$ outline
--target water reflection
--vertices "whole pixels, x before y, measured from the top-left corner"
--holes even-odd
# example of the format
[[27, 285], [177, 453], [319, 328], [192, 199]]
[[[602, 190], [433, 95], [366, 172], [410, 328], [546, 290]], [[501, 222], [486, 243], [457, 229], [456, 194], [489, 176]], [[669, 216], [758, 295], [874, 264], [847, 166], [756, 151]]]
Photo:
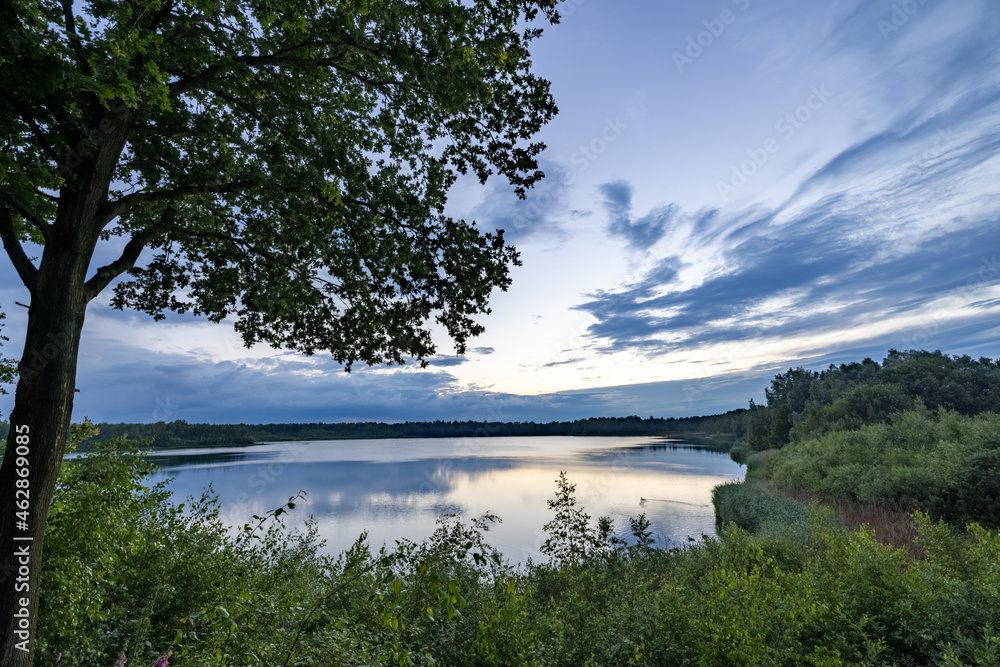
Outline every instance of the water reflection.
[[489, 538], [511, 561], [539, 557], [538, 548], [546, 538], [541, 527], [552, 517], [545, 502], [554, 495], [557, 473], [566, 470], [581, 504], [591, 516], [610, 515], [623, 536], [628, 530], [627, 518], [645, 512], [659, 543], [683, 544], [689, 535], [714, 534], [714, 517], [710, 503], [711, 488], [724, 481], [742, 477], [742, 467], [727, 456], [698, 447], [649, 438], [619, 438], [532, 437], [480, 439], [430, 439], [283, 443], [219, 450], [186, 450], [157, 453], [151, 458], [163, 468], [162, 477], [174, 477], [171, 487], [179, 496], [198, 495], [210, 482], [221, 500], [223, 518], [232, 525], [242, 525], [248, 517], [278, 507], [302, 489], [309, 495], [295, 512], [316, 517], [330, 552], [341, 552], [367, 530], [373, 548], [400, 538], [419, 540], [430, 534], [440, 513], [454, 512], [470, 518], [491, 510], [503, 520]]
[[[244, 461], [248, 455], [242, 451], [235, 452], [223, 451], [218, 452], [214, 451], [202, 452], [198, 450], [199, 454], [172, 454], [167, 451], [151, 453], [147, 458], [153, 463], [163, 470], [168, 471], [178, 470], [182, 468], [205, 467], [211, 467], [220, 464], [232, 464]], [[277, 452], [273, 456], [278, 457]]]

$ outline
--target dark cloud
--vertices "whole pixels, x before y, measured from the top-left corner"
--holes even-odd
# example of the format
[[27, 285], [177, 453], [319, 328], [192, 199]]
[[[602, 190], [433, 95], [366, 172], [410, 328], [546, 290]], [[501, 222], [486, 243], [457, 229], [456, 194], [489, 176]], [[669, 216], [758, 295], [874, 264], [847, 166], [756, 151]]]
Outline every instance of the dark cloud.
[[611, 234], [624, 238], [632, 249], [648, 248], [660, 240], [676, 220], [678, 209], [674, 204], [659, 208], [636, 220], [633, 220], [631, 208], [633, 189], [631, 185], [623, 180], [602, 184], [599, 189], [604, 198], [604, 204], [609, 220], [608, 230]]
[[445, 355], [436, 355], [428, 359], [430, 367], [449, 367], [461, 365], [467, 361], [467, 358], [463, 356]]
[[541, 367], [547, 368], [579, 363], [585, 360], [583, 357], [576, 357], [571, 359], [546, 363]]
[[74, 416], [78, 420], [86, 416], [96, 421], [145, 423], [183, 419], [190, 422], [245, 423], [433, 420], [518, 421], [545, 421], [634, 414], [665, 416], [708, 413], [745, 404], [748, 386], [744, 377], [723, 391], [724, 383], [692, 392], [690, 381], [569, 391], [531, 396], [459, 388], [453, 376], [444, 370], [411, 368], [392, 370], [358, 369], [347, 375], [331, 360], [289, 356], [282, 359], [203, 362], [182, 354], [155, 353], [145, 349], [103, 340], [91, 340], [82, 351]]

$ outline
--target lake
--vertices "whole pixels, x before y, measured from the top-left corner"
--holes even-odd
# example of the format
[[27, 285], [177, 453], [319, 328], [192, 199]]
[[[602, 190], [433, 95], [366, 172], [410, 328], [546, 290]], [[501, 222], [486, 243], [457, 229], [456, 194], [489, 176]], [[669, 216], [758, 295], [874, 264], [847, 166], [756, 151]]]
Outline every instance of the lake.
[[279, 507], [301, 490], [308, 494], [285, 522], [294, 526], [313, 514], [329, 553], [339, 553], [351, 545], [364, 530], [374, 551], [403, 537], [418, 542], [432, 533], [441, 513], [454, 512], [468, 520], [489, 511], [503, 520], [486, 537], [512, 562], [545, 559], [538, 550], [547, 537], [541, 527], [553, 517], [545, 502], [554, 497], [559, 471], [566, 471], [580, 505], [596, 522], [597, 516], [610, 515], [620, 536], [630, 536], [628, 518], [645, 512], [658, 545], [675, 546], [715, 533], [711, 489], [720, 483], [742, 478], [745, 470], [726, 454], [654, 437], [546, 437], [519, 437], [356, 440], [289, 442], [237, 447], [154, 451], [148, 457], [162, 469], [153, 480], [171, 477], [175, 500], [198, 495], [211, 483], [221, 502], [221, 519], [231, 526], [242, 526], [250, 517]]

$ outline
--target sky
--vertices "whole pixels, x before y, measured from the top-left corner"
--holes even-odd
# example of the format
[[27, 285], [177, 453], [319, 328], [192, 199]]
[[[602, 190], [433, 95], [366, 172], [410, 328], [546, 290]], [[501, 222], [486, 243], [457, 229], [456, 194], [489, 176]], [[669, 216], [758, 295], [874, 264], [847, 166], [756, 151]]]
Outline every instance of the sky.
[[[719, 413], [761, 400], [770, 377], [793, 366], [814, 369], [913, 348], [1000, 358], [1000, 5], [994, 0], [909, 0], [856, 2], [567, 0], [560, 21], [533, 44], [535, 71], [549, 80], [560, 112], [538, 137], [549, 146], [540, 157], [547, 178], [520, 201], [505, 182], [459, 181], [446, 212], [505, 232], [523, 256], [508, 292], [495, 292], [484, 332], [460, 358], [444, 337], [429, 367], [357, 368], [347, 375], [331, 358], [242, 345], [230, 324], [177, 315], [156, 323], [146, 315], [113, 311], [106, 294], [91, 304], [83, 336], [74, 417], [98, 421], [247, 423], [429, 420], [542, 421], [629, 415], [669, 417]], [[23, 343], [27, 294], [6, 262], [0, 270], [0, 307], [6, 313], [4, 353], [18, 357]], [[0, 414], [9, 414], [13, 396], [0, 396]]]

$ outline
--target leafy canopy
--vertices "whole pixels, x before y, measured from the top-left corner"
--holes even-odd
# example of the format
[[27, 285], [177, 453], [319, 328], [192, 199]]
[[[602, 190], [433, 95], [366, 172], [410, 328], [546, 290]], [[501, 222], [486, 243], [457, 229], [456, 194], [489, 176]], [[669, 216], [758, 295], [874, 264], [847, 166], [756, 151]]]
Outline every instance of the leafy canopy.
[[[539, 21], [557, 22], [556, 0], [336, 0], [157, 0], [57, 2], [50, 0], [11, 0], [0, 5], [0, 234], [29, 290], [34, 270], [16, 240], [47, 244], [68, 240], [89, 253], [102, 240], [120, 256], [86, 281], [86, 298], [91, 299], [127, 270], [131, 277], [115, 285], [112, 303], [162, 318], [165, 311], [192, 311], [216, 322], [231, 317], [247, 345], [261, 341], [306, 352], [329, 349], [340, 362], [392, 363], [435, 352], [427, 322], [436, 318], [463, 352], [466, 339], [483, 331], [473, 316], [488, 312], [487, 299], [493, 287], [506, 288], [518, 255], [502, 236], [444, 215], [447, 192], [460, 174], [505, 176], [520, 196], [542, 176], [535, 158], [544, 145], [530, 139], [557, 111], [546, 81], [532, 74], [529, 44], [540, 35]], [[154, 251], [139, 263], [144, 247]]]

